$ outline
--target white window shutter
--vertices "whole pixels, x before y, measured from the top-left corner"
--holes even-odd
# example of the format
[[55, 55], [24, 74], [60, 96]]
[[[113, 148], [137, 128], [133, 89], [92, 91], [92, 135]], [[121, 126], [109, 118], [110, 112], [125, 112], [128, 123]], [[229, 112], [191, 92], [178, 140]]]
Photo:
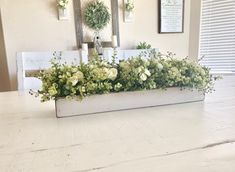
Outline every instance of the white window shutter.
[[200, 56], [204, 58], [201, 60], [201, 64], [211, 68], [212, 73], [235, 73], [235, 0], [202, 0], [201, 28], [200, 43]]

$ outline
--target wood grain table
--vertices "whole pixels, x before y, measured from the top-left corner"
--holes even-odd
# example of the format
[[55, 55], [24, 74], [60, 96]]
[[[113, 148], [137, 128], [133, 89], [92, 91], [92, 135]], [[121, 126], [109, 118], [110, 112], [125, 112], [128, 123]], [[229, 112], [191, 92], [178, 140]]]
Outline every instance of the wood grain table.
[[205, 102], [201, 102], [185, 104], [142, 109], [126, 111], [59, 119], [55, 118], [54, 102], [40, 103], [39, 99], [36, 99], [26, 93], [18, 92], [12, 92], [0, 93], [0, 171], [5, 172], [120, 172], [235, 172], [235, 77], [227, 76], [223, 81], [219, 81], [216, 87], [217, 91], [211, 95], [207, 95]]

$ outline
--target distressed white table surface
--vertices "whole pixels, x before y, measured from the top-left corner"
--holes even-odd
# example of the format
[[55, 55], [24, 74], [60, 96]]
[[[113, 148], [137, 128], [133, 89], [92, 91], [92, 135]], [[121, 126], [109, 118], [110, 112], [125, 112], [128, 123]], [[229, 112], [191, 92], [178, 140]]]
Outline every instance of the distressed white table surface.
[[217, 92], [211, 95], [208, 95], [205, 102], [176, 105], [101, 114], [60, 119], [55, 118], [54, 102], [50, 102], [41, 104], [39, 100], [27, 94], [15, 92], [0, 93], [0, 172], [97, 172], [189, 172], [235, 172], [235, 77], [227, 77], [217, 84]]

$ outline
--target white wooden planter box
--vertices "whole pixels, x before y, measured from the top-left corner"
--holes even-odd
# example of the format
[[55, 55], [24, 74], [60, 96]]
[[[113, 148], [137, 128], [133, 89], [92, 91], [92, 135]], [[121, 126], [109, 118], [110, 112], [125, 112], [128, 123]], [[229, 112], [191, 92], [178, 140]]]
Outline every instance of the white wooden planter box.
[[108, 94], [100, 95], [96, 95], [85, 98], [81, 101], [64, 99], [63, 98], [56, 100], [56, 114], [58, 118], [65, 117], [80, 115], [92, 114], [106, 112], [124, 110], [140, 108], [151, 107], [163, 105], [167, 105], [174, 104], [194, 102], [199, 101], [203, 101], [205, 97], [203, 93], [196, 90], [192, 90], [186, 89], [181, 90], [180, 88], [169, 88], [166, 90], [162, 90], [160, 89], [144, 91], [126, 92]]

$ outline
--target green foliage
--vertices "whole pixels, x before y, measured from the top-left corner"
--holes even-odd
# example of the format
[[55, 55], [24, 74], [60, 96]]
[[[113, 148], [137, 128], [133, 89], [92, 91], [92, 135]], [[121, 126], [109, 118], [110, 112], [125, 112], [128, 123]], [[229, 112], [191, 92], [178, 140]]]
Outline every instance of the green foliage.
[[48, 70], [40, 73], [39, 77], [43, 83], [42, 89], [37, 92], [42, 95], [42, 101], [47, 101], [52, 99], [56, 99], [60, 97], [68, 97], [66, 98], [76, 97], [83, 98], [87, 96], [98, 94], [104, 94], [114, 92], [160, 89], [165, 89], [169, 87], [176, 87], [196, 89], [205, 93], [213, 91], [213, 87], [214, 81], [219, 78], [211, 76], [208, 68], [200, 66], [199, 64], [186, 58], [181, 60], [174, 58], [174, 54], [170, 53], [166, 55], [152, 52], [146, 59], [140, 56], [126, 60], [123, 60], [118, 63], [114, 60], [110, 63], [96, 55], [92, 59], [88, 64], [82, 64], [78, 66], [62, 64], [56, 59], [52, 61], [52, 67]]
[[57, 0], [57, 6], [62, 9], [66, 9], [68, 5], [69, 1], [70, 0]]
[[151, 45], [146, 43], [147, 42], [141, 42], [137, 45], [137, 49], [151, 49]]
[[134, 3], [129, 1], [130, 0], [128, 0], [126, 4], [125, 3], [125, 7], [126, 11], [131, 12], [134, 8]]
[[110, 14], [108, 10], [108, 7], [104, 5], [104, 2], [97, 0], [96, 0], [89, 2], [86, 6], [84, 12], [84, 20], [86, 25], [90, 28], [97, 31], [102, 30], [110, 21]]

